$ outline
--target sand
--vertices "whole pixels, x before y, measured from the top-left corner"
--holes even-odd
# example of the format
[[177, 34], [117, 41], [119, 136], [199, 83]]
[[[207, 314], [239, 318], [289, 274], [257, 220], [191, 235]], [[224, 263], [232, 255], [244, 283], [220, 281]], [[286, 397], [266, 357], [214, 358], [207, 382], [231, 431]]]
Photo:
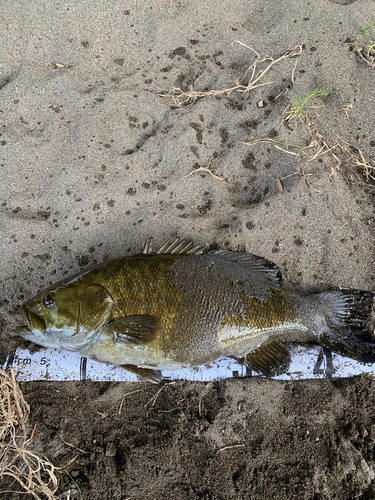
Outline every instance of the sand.
[[[0, 103], [0, 236], [0, 359], [26, 343], [14, 335], [15, 327], [23, 322], [16, 311], [21, 302], [54, 281], [102, 260], [135, 253], [149, 236], [157, 247], [172, 237], [186, 238], [206, 247], [248, 251], [277, 262], [287, 280], [307, 292], [335, 287], [374, 289], [374, 202], [375, 132], [374, 61], [360, 58], [375, 37], [375, 26], [360, 34], [375, 17], [374, 0], [192, 1], [157, 0], [120, 2], [68, 2], [1, 2]], [[374, 379], [361, 377], [348, 380], [279, 382], [257, 378], [201, 384], [179, 382], [161, 392], [154, 406], [144, 408], [157, 389], [146, 384], [44, 383], [22, 384], [25, 397], [31, 406], [30, 428], [37, 424], [33, 446], [61, 467], [77, 454], [76, 460], [62, 471], [57, 496], [76, 488], [73, 498], [92, 499], [224, 499], [228, 498], [333, 499], [374, 498], [372, 483], [374, 476]], [[335, 92], [306, 102], [300, 115], [285, 114], [286, 109], [318, 88]], [[272, 61], [276, 61], [257, 83], [265, 85], [242, 92]], [[121, 410], [117, 412], [124, 393], [140, 389]], [[206, 92], [238, 87], [228, 94]], [[262, 138], [277, 141], [248, 144]], [[20, 498], [15, 494], [3, 494], [3, 498]], [[66, 446], [65, 440], [86, 453]], [[256, 62], [255, 73], [247, 71]]]

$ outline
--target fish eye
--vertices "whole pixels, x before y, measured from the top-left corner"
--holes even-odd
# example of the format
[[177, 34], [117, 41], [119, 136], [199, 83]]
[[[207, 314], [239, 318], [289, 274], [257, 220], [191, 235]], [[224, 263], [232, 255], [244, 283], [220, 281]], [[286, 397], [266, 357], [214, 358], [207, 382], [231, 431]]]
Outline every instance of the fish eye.
[[46, 295], [43, 300], [43, 304], [47, 307], [51, 307], [53, 306], [55, 302], [52, 296], [50, 295]]

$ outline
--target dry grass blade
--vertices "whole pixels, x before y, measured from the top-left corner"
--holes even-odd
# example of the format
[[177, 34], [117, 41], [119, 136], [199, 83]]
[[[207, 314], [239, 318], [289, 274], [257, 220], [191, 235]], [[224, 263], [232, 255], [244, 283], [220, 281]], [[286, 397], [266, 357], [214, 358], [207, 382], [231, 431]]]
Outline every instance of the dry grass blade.
[[240, 448], [242, 448], [246, 445], [244, 444], [238, 444], [236, 445], [226, 446], [218, 450], [218, 453], [231, 449]]
[[284, 152], [285, 153], [295, 156], [301, 156], [297, 153], [295, 153], [282, 148], [280, 146], [276, 145], [274, 145], [275, 148], [280, 150]]
[[125, 398], [129, 397], [131, 395], [141, 392], [141, 390], [136, 390], [125, 394], [122, 398], [118, 412], [118, 415], [121, 415], [122, 408], [125, 400]]
[[353, 145], [345, 141], [339, 137], [337, 144], [341, 151], [347, 154], [351, 159], [354, 163], [356, 167], [360, 169], [363, 173], [365, 177], [367, 182], [375, 182], [375, 162], [371, 160], [366, 158], [360, 149]]
[[[241, 42], [235, 41], [253, 51], [257, 57], [256, 61], [249, 67], [244, 76], [231, 87], [224, 87], [220, 89], [215, 89], [204, 91], [196, 91], [191, 87], [189, 90], [185, 91], [180, 88], [175, 88], [173, 94], [159, 94], [160, 96], [172, 98], [175, 106], [180, 107], [186, 106], [192, 104], [201, 98], [212, 96], [221, 96], [228, 97], [231, 93], [236, 92], [246, 95], [252, 90], [259, 87], [271, 84], [273, 82], [268, 82], [260, 83], [260, 81], [275, 64], [286, 58], [300, 55], [302, 51], [302, 44], [297, 45], [276, 59], [269, 56], [261, 58], [255, 50]], [[261, 65], [265, 63], [266, 67], [262, 69], [258, 70], [259, 65]], [[248, 83], [243, 83], [245, 79], [249, 79]]]
[[[306, 148], [299, 146], [288, 144], [287, 142], [283, 143], [283, 142], [276, 141], [270, 138], [260, 138], [250, 142], [238, 141], [245, 145], [249, 146], [258, 145], [256, 144], [266, 143], [273, 144], [275, 148], [280, 150], [288, 154], [294, 155], [296, 156], [300, 156], [300, 154], [298, 153], [294, 153], [290, 151], [288, 151], [289, 148], [293, 148], [298, 150], [301, 152]], [[287, 149], [286, 150], [280, 147], [283, 146]]]
[[151, 403], [151, 406], [154, 406], [159, 395], [166, 387], [172, 385], [176, 384], [176, 380], [172, 382], [166, 383], [166, 384], [162, 386], [150, 400], [146, 403], [145, 408], [147, 408]]
[[38, 500], [52, 500], [56, 498], [54, 494], [57, 489], [57, 479], [55, 475], [55, 468], [52, 463], [27, 449], [35, 432], [35, 427], [30, 437], [27, 440], [27, 422], [29, 415], [29, 407], [24, 398], [15, 379], [14, 368], [6, 371], [0, 369], [0, 477], [11, 477], [28, 493]]
[[280, 192], [283, 192], [284, 191], [284, 187], [282, 182], [280, 178], [278, 178], [277, 181], [277, 185]]
[[219, 176], [214, 173], [210, 168], [206, 167], [200, 167], [182, 177], [185, 178], [191, 175], [201, 171], [209, 173], [214, 179], [220, 180], [224, 180], [226, 178], [223, 176]]
[[355, 54], [355, 56], [364, 62], [371, 67], [375, 69], [375, 48], [374, 44], [370, 45], [365, 49], [359, 45], [357, 41], [354, 42], [356, 43], [353, 43], [349, 44], [349, 50]]
[[349, 103], [345, 103], [342, 108], [345, 113], [347, 118], [349, 118], [348, 110], [353, 109], [353, 104]]
[[334, 174], [341, 169], [342, 166], [345, 167], [355, 174], [359, 180], [361, 173], [367, 182], [375, 183], [375, 163], [373, 160], [366, 158], [362, 151], [357, 147], [338, 137], [329, 144], [327, 140], [325, 140], [314, 123], [309, 121], [306, 117], [303, 121], [312, 137], [315, 147], [319, 148], [315, 154], [307, 159], [307, 161], [311, 161], [327, 153], [336, 160], [337, 164], [333, 171]]

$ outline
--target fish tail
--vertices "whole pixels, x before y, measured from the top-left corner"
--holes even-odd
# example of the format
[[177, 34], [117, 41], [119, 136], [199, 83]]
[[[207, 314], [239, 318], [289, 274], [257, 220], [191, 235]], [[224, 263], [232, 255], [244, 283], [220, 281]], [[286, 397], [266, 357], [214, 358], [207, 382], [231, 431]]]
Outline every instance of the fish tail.
[[374, 307], [374, 300], [375, 294], [371, 292], [351, 289], [344, 289], [335, 291], [322, 293], [315, 296], [317, 299], [317, 306], [315, 319], [315, 328], [317, 336], [317, 340], [322, 346], [340, 354], [357, 360], [362, 362], [369, 363], [375, 362]]

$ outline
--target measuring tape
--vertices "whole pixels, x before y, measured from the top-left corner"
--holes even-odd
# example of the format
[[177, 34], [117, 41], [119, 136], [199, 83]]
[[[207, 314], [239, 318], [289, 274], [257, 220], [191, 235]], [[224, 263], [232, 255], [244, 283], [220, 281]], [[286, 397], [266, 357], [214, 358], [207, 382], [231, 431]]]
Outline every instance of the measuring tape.
[[[136, 375], [130, 373], [120, 367], [96, 362], [73, 353], [59, 351], [51, 349], [45, 349], [32, 353], [25, 349], [17, 349], [15, 353], [7, 358], [4, 368], [14, 366], [17, 381], [33, 381], [37, 380], [54, 381], [82, 381], [86, 380], [101, 381], [120, 381], [131, 382], [139, 380]], [[351, 359], [340, 356], [319, 346], [294, 346], [289, 346], [291, 362], [287, 373], [273, 377], [280, 380], [290, 380], [341, 377], [348, 377], [365, 373], [370, 374], [375, 374], [375, 365], [364, 364]], [[163, 378], [174, 380], [209, 381], [214, 381], [228, 378], [250, 376], [258, 374], [229, 358], [225, 358], [210, 364], [188, 369], [168, 371], [162, 371]]]

